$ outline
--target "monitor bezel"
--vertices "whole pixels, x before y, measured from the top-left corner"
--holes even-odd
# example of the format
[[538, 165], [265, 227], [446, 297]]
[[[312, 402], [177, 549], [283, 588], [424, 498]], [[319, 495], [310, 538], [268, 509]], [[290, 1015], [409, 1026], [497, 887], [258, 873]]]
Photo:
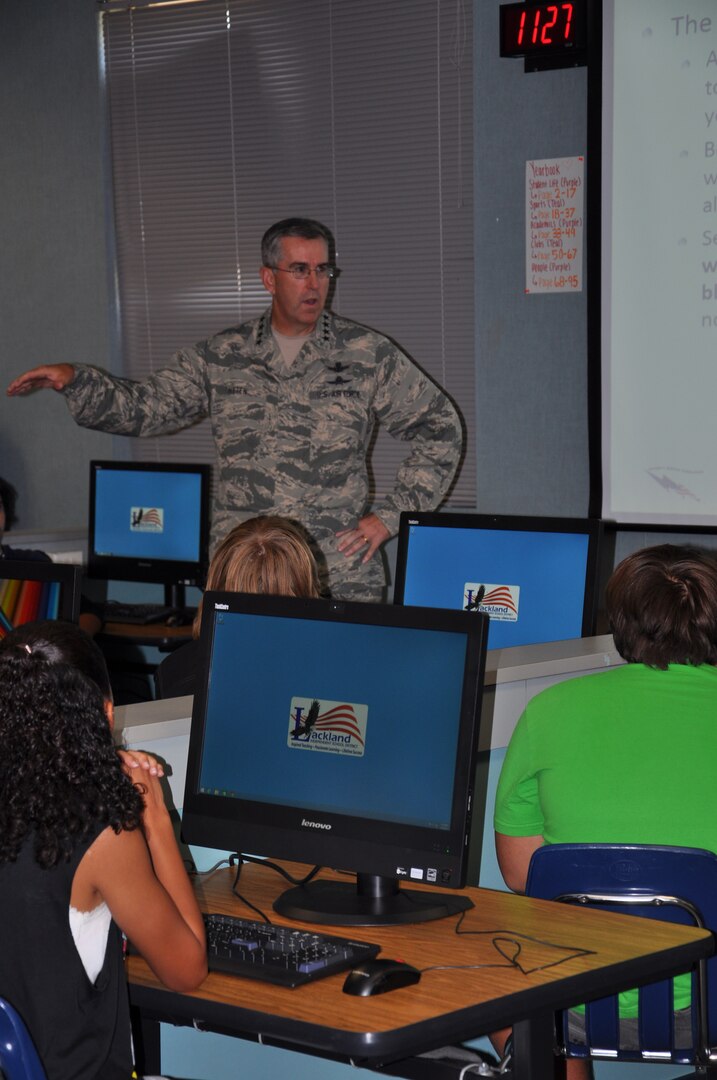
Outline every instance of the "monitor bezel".
[[28, 581], [57, 582], [61, 584], [59, 619], [78, 624], [80, 613], [82, 569], [74, 564], [57, 563], [39, 559], [16, 559], [9, 557], [0, 561], [0, 578]]
[[[131, 581], [172, 585], [189, 585], [204, 586], [208, 567], [209, 535], [209, 506], [211, 467], [206, 464], [178, 463], [160, 463], [143, 461], [119, 462], [93, 459], [90, 464], [88, 547], [87, 572], [89, 577], [107, 580]], [[182, 473], [196, 475], [200, 477], [200, 529], [198, 560], [157, 559], [128, 557], [117, 555], [100, 555], [95, 552], [96, 512], [96, 491], [97, 477], [100, 471], [162, 473]]]
[[[449, 851], [440, 855], [441, 870], [447, 871], [436, 884], [443, 888], [462, 888], [465, 884], [486, 655], [487, 617], [438, 609], [229, 593], [208, 592], [204, 597], [200, 647], [201, 682], [194, 697], [182, 821], [183, 838], [190, 844], [227, 851], [249, 852], [275, 858], [325, 865], [355, 873], [394, 877], [397, 866], [427, 866], [429, 859], [437, 860], [436, 845], [440, 843]], [[249, 614], [336, 622], [342, 620], [360, 624], [452, 631], [465, 635], [467, 655], [461, 699], [450, 828], [446, 830], [316, 811], [309, 807], [275, 805], [200, 793], [198, 789], [205, 724], [209, 660], [217, 612], [226, 610]], [[300, 829], [300, 818], [308, 813], [331, 825], [331, 830]]]
[[546, 532], [583, 535], [588, 537], [581, 637], [588, 637], [594, 635], [597, 620], [599, 595], [598, 584], [604, 529], [604, 521], [596, 518], [577, 518], [418, 511], [400, 513], [394, 592], [394, 604], [403, 605], [405, 590], [410, 531], [411, 525], [453, 529], [466, 529], [499, 530], [521, 532]]

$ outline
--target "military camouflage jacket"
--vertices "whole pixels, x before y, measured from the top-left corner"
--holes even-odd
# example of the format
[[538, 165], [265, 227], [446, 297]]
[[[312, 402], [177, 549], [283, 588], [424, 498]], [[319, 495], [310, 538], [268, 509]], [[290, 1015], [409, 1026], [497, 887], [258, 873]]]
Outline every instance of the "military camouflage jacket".
[[292, 365], [286, 366], [271, 331], [270, 310], [257, 319], [225, 331], [193, 347], [178, 351], [170, 365], [142, 381], [115, 378], [99, 369], [78, 364], [76, 377], [64, 392], [71, 413], [79, 425], [136, 437], [174, 432], [209, 414], [218, 453], [219, 472], [213, 526], [216, 539], [241, 519], [258, 514], [275, 513], [302, 521], [318, 539], [350, 526], [368, 509], [367, 450], [376, 419], [395, 437], [411, 442], [411, 451], [398, 470], [394, 491], [372, 508], [394, 534], [400, 510], [435, 508], [451, 483], [461, 452], [461, 426], [457, 413], [445, 394], [385, 336], [325, 311]]

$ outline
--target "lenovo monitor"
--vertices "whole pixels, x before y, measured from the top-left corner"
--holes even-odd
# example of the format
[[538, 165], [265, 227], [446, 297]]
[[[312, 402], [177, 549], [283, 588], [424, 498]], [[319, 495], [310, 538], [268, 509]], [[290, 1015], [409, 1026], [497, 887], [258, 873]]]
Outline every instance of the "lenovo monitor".
[[194, 699], [182, 827], [185, 840], [191, 844], [333, 867], [357, 875], [343, 883], [314, 882], [283, 894], [275, 906], [284, 915], [304, 921], [350, 925], [424, 921], [460, 911], [471, 904], [457, 893], [405, 889], [402, 884], [420, 882], [442, 890], [464, 886], [485, 658], [487, 619], [482, 615], [395, 606], [211, 592], [204, 596], [201, 633], [203, 682]]
[[88, 570], [89, 576], [111, 580], [153, 582], [168, 586], [203, 585], [207, 567], [209, 526], [209, 465], [92, 461], [90, 465], [90, 492]]
[[596, 609], [599, 546], [602, 529], [599, 520], [418, 512], [401, 514], [394, 599], [396, 603], [483, 612], [490, 617], [489, 648], [497, 648], [576, 638], [594, 633]]

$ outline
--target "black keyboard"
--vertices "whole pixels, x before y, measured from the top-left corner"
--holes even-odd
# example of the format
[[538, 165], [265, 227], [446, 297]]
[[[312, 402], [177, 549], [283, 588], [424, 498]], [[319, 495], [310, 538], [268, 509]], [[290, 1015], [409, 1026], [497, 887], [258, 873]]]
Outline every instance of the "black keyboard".
[[208, 970], [257, 979], [291, 988], [339, 972], [351, 969], [362, 961], [376, 956], [380, 949], [378, 945], [220, 914], [204, 914], [207, 937]]
[[106, 601], [100, 608], [102, 616], [104, 622], [111, 622], [140, 625], [148, 625], [154, 623], [165, 622], [167, 618], [175, 612], [174, 608], [158, 604], [133, 604], [114, 601]]

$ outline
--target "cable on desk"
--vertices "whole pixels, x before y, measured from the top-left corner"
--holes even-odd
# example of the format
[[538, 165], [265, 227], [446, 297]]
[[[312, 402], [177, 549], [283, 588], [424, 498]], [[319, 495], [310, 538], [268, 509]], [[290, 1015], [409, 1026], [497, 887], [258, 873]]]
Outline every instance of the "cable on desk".
[[[477, 930], [470, 929], [462, 930], [461, 925], [467, 912], [462, 911], [459, 915], [453, 931], [459, 936], [491, 936], [492, 947], [508, 962], [503, 964], [498, 963], [453, 965], [435, 965], [422, 969], [422, 973], [433, 970], [474, 970], [486, 968], [514, 968], [527, 975], [554, 967], [568, 960], [595, 954], [596, 950], [536, 938], [518, 931], [507, 929]], [[567, 954], [554, 961], [533, 967], [528, 967], [519, 961], [525, 941], [551, 949], [559, 950]], [[506, 946], [511, 946], [510, 952]]]
[[323, 867], [316, 865], [303, 878], [295, 878], [277, 863], [261, 858], [251, 856], [236, 852], [229, 857], [229, 866], [237, 865], [237, 871], [232, 887], [232, 891], [237, 898], [249, 908], [260, 916], [267, 924], [271, 925], [271, 920], [263, 911], [252, 903], [237, 890], [242, 868], [245, 863], [252, 863], [266, 867], [279, 874], [292, 885], [301, 886], [310, 882]]
[[199, 878], [208, 879], [225, 866], [231, 866], [232, 864], [230, 858], [225, 858], [218, 861], [205, 871], [199, 871], [193, 866], [188, 872], [193, 876]]

